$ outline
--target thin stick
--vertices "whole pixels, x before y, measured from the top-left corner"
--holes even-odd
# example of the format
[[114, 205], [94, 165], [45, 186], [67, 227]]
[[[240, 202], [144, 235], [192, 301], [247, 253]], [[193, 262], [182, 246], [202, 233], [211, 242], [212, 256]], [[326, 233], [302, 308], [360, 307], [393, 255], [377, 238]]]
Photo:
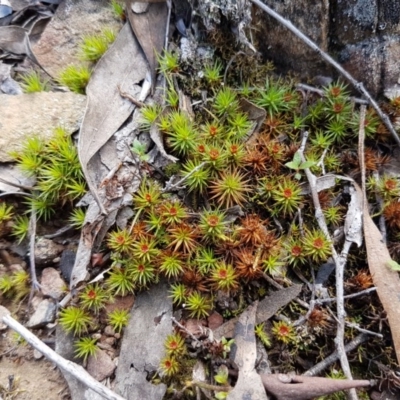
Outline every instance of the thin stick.
[[[371, 293], [376, 291], [376, 287], [372, 287], [362, 291], [348, 295], [343, 296], [344, 299], [348, 299]], [[330, 302], [334, 302], [337, 300], [336, 297], [334, 298], [318, 299], [317, 302], [318, 303], [320, 304]]]
[[201, 342], [188, 330], [181, 324], [177, 321], [175, 317], [171, 317], [172, 322], [175, 324], [186, 333], [196, 342], [199, 344], [201, 344]]
[[204, 161], [193, 169], [189, 174], [185, 176], [177, 182], [175, 183], [171, 183], [167, 182], [165, 188], [162, 189], [161, 192], [164, 193], [168, 191], [180, 189], [182, 188], [179, 185], [181, 184], [193, 174], [199, 170], [205, 165], [209, 162], [208, 161]]
[[[344, 307], [344, 284], [344, 268], [352, 242], [345, 240], [342, 251], [340, 255], [337, 253], [332, 240], [323, 214], [318, 196], [318, 192], [316, 188], [316, 178], [314, 174], [312, 174], [309, 168], [304, 168], [309, 184], [315, 211], [315, 216], [318, 223], [319, 227], [324, 234], [327, 240], [329, 240], [332, 253], [332, 257], [335, 263], [336, 269], [336, 285], [337, 307], [337, 328], [335, 342], [343, 372], [348, 379], [352, 379], [352, 376], [348, 359], [344, 347], [345, 318], [346, 314]], [[306, 143], [308, 136], [307, 130], [303, 135], [303, 139], [300, 147], [298, 151], [301, 157], [302, 162], [305, 162], [304, 152]], [[348, 392], [350, 400], [356, 400], [358, 397], [355, 389], [350, 389]], [[363, 114], [359, 115], [361, 120], [360, 124], [364, 124]]]
[[[332, 364], [340, 357], [337, 351], [336, 351], [330, 355], [323, 360], [319, 363], [315, 365], [304, 373], [303, 375], [308, 376], [314, 376], [318, 375], [322, 372]], [[359, 345], [368, 340], [368, 334], [362, 333], [356, 337], [350, 342], [343, 347], [347, 353], [357, 348]]]
[[400, 139], [395, 130], [389, 118], [380, 108], [376, 102], [365, 88], [361, 82], [359, 82], [338, 63], [330, 56], [321, 49], [309, 38], [304, 34], [289, 21], [263, 3], [259, 0], [249, 0], [278, 21], [288, 29], [300, 39], [308, 46], [321, 56], [322, 58], [330, 64], [350, 82], [354, 85], [355, 88], [367, 98], [370, 104], [374, 109], [390, 132], [397, 143], [400, 147]]
[[37, 279], [35, 264], [35, 250], [36, 228], [36, 210], [34, 207], [31, 212], [30, 223], [29, 227], [30, 241], [30, 253], [29, 257], [30, 261], [31, 285], [31, 292], [29, 300], [29, 305], [32, 298], [34, 291], [35, 291], [40, 289], [40, 285]]
[[120, 396], [93, 378], [83, 367], [63, 358], [44, 343], [36, 336], [14, 319], [9, 315], [3, 316], [3, 322], [18, 333], [33, 347], [64, 371], [69, 373], [75, 378], [100, 395], [109, 400], [124, 400], [124, 398]]
[[[323, 97], [325, 94], [325, 92], [321, 89], [319, 89], [309, 85], [301, 83], [300, 83], [296, 85], [297, 90], [298, 89], [303, 90], [311, 92], [316, 93]], [[349, 99], [355, 103], [359, 104], [363, 104], [367, 105], [369, 104], [368, 101], [350, 96]]]

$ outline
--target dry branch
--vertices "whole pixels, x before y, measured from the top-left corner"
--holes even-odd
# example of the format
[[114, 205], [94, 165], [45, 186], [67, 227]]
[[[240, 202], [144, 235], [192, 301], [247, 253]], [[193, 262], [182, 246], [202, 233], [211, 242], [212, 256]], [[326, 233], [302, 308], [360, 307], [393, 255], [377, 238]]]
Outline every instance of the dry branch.
[[14, 319], [9, 315], [3, 316], [3, 322], [23, 337], [27, 342], [51, 361], [55, 363], [59, 368], [68, 373], [94, 391], [108, 400], [124, 400], [124, 398], [120, 396], [93, 378], [83, 367], [63, 358], [44, 343], [36, 336]]

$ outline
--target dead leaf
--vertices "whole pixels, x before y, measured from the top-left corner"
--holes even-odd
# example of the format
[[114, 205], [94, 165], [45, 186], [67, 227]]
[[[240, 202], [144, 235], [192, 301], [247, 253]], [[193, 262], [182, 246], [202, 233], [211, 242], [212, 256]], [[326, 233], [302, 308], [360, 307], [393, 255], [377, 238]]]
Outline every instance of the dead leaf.
[[118, 89], [119, 85], [122, 91], [130, 93], [134, 97], [140, 90], [139, 83], [145, 78], [147, 69], [144, 58], [128, 24], [126, 24], [122, 29], [116, 40], [109, 50], [101, 59], [96, 66], [86, 90], [88, 100], [85, 114], [80, 133], [78, 149], [81, 163], [88, 185], [103, 214], [107, 213], [99, 194], [96, 182], [100, 182], [105, 176], [99, 178], [96, 168], [90, 168], [89, 163], [93, 157], [108, 141], [129, 116], [135, 107], [130, 101], [121, 97]]
[[247, 141], [248, 144], [253, 144], [257, 138], [257, 134], [261, 127], [266, 117], [266, 112], [263, 108], [259, 107], [253, 103], [246, 99], [241, 99], [239, 104], [241, 111], [247, 114], [250, 121], [253, 121], [253, 125], [247, 135], [248, 138]]
[[24, 28], [17, 26], [0, 26], [0, 47], [3, 51], [15, 54], [22, 55], [27, 55], [35, 64], [40, 65], [35, 56], [31, 48], [28, 34], [29, 32]]
[[[168, 14], [168, 8], [165, 0], [161, 2], [148, 1], [146, 2], [138, 2], [130, 0], [126, 0], [126, 10], [129, 21], [133, 31], [144, 53], [150, 69], [152, 88], [154, 88], [156, 78], [157, 60], [157, 54], [161, 54], [164, 45]], [[136, 8], [140, 6], [145, 8]]]
[[257, 400], [268, 399], [260, 375], [255, 371], [255, 366], [257, 354], [256, 347], [256, 341], [254, 332], [256, 320], [257, 301], [253, 305], [249, 306], [247, 310], [242, 313], [235, 327], [235, 340], [231, 351], [230, 356], [239, 368], [239, 373], [237, 382], [232, 391], [230, 391], [227, 397], [228, 400], [240, 400], [244, 399], [253, 400]]
[[361, 192], [357, 191], [354, 186], [350, 186], [349, 190], [351, 197], [351, 199], [346, 216], [344, 227], [344, 231], [346, 239], [351, 242], [356, 243], [359, 248], [362, 243], [362, 226], [363, 204], [363, 200]]
[[[285, 306], [298, 296], [301, 290], [302, 286], [301, 284], [295, 284], [290, 287], [279, 290], [266, 297], [261, 301], [259, 303], [256, 316], [256, 324], [261, 323], [272, 317], [280, 308]], [[233, 337], [235, 326], [238, 320], [237, 317], [228, 321], [214, 331], [214, 337], [217, 339], [221, 339], [222, 337], [229, 338]]]
[[[386, 245], [383, 241], [381, 233], [369, 214], [368, 208], [366, 202], [364, 202], [363, 215], [364, 236], [367, 253], [367, 258], [370, 272], [380, 300], [387, 315], [397, 359], [400, 364], [400, 279], [398, 273], [390, 269], [388, 266], [392, 260]], [[361, 197], [362, 195], [361, 189], [357, 186], [355, 186]]]
[[164, 340], [172, 331], [172, 303], [168, 296], [168, 286], [165, 282], [153, 286], [147, 291], [143, 291], [137, 295], [134, 305], [131, 311], [128, 325], [125, 330], [116, 372], [115, 391], [129, 400], [144, 399], [161, 400], [167, 388], [165, 384], [154, 385], [146, 378], [158, 369], [161, 359], [165, 356]]
[[366, 387], [370, 387], [370, 381], [366, 380], [351, 380], [333, 379], [318, 377], [313, 377], [282, 374], [264, 374], [260, 375], [264, 386], [267, 391], [276, 397], [277, 400], [306, 400], [353, 388]]

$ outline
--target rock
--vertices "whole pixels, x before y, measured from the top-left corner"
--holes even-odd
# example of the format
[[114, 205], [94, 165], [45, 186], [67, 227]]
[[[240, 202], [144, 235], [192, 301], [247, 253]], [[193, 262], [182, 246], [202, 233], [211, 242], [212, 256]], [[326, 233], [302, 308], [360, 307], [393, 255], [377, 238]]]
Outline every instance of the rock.
[[52, 263], [55, 258], [63, 251], [64, 247], [55, 243], [52, 240], [44, 238], [39, 238], [35, 245], [35, 263], [39, 265], [47, 264]]
[[208, 327], [212, 330], [216, 329], [219, 327], [223, 324], [223, 317], [219, 313], [214, 311], [208, 318]]
[[[299, 72], [303, 75], [311, 76], [319, 74], [326, 74], [330, 75], [330, 70], [315, 51], [310, 48], [273, 18], [268, 16], [265, 12], [259, 12], [256, 6], [258, 12], [253, 19], [253, 23], [258, 27], [257, 32], [254, 32], [257, 50], [261, 52], [265, 58], [273, 61], [280, 73], [285, 73], [291, 70]], [[321, 47], [323, 51], [328, 51], [330, 22], [329, 13], [329, 2], [317, 0], [298, 0], [293, 2], [279, 1], [276, 0], [269, 3], [270, 7], [289, 20], [306, 35]]]
[[9, 310], [5, 307], [0, 305], [0, 331], [2, 331], [6, 330], [8, 326], [2, 322], [2, 318], [7, 315], [9, 315], [11, 314]]
[[33, 356], [35, 360], [39, 360], [43, 358], [43, 354], [36, 349], [34, 349], [33, 354]]
[[57, 77], [62, 69], [63, 69], [69, 64], [77, 64], [77, 48], [84, 35], [98, 33], [105, 27], [118, 31], [122, 25], [114, 16], [107, 0], [64, 0], [59, 6], [53, 18], [47, 26], [40, 39], [37, 43], [33, 45], [33, 51], [41, 66], [45, 68], [52, 76]]
[[107, 315], [112, 312], [118, 309], [119, 310], [127, 310], [127, 311], [131, 310], [135, 300], [135, 297], [132, 295], [128, 295], [124, 297], [122, 297], [118, 296], [113, 299], [115, 300], [111, 303], [107, 303], [105, 307], [105, 312]]
[[41, 285], [42, 295], [50, 297], [54, 299], [60, 299], [64, 292], [66, 288], [66, 284], [61, 277], [59, 272], [53, 268], [50, 267], [43, 269], [41, 279]]
[[29, 328], [38, 328], [44, 326], [49, 323], [53, 322], [55, 319], [56, 306], [55, 306], [54, 302], [48, 299], [43, 299], [39, 304], [36, 310], [30, 318], [26, 326]]
[[[55, 351], [61, 356], [68, 360], [76, 361], [74, 343], [74, 337], [72, 333], [68, 333], [58, 324], [56, 328], [56, 338]], [[66, 374], [63, 375], [66, 376]]]
[[116, 367], [116, 366], [112, 360], [104, 350], [98, 349], [95, 355], [88, 357], [87, 370], [89, 374], [99, 381], [103, 381], [106, 378], [112, 375]]
[[0, 94], [0, 162], [6, 162], [13, 161], [12, 157], [8, 154], [12, 151], [21, 151], [24, 138], [29, 137], [36, 134], [44, 138], [50, 138], [53, 134], [54, 128], [58, 125], [63, 126], [67, 132], [72, 132], [78, 130], [85, 111], [86, 101], [86, 97], [82, 95], [73, 93], [47, 92], [39, 92], [41, 93], [24, 94], [13, 96]]
[[0, 62], [0, 92], [2, 92], [8, 95], [17, 95], [22, 94], [22, 90], [19, 84], [10, 76], [11, 70], [11, 64], [7, 64]]
[[115, 332], [112, 326], [108, 325], [107, 325], [104, 330], [104, 334], [108, 336], [112, 336], [111, 337], [115, 335]]
[[[270, 6], [316, 43], [322, 50], [332, 55], [359, 81], [363, 82], [365, 87], [374, 95], [378, 95], [385, 89], [395, 84], [399, 78], [398, 64], [400, 23], [400, 2], [391, 0], [368, 0], [338, 1], [334, 2], [313, 0], [300, 0], [292, 2], [272, 0]], [[301, 75], [303, 79], [310, 78], [320, 74], [338, 76], [338, 72], [322, 60], [320, 56], [274, 19], [263, 12], [257, 12], [253, 19], [253, 23], [260, 28], [254, 34], [256, 46], [265, 58], [273, 61], [280, 73], [295, 71]]]
[[68, 283], [70, 283], [71, 275], [72, 275], [72, 271], [75, 261], [76, 256], [76, 252], [72, 250], [69, 249], [65, 249], [62, 253], [60, 261], [60, 268], [64, 278], [65, 278]]

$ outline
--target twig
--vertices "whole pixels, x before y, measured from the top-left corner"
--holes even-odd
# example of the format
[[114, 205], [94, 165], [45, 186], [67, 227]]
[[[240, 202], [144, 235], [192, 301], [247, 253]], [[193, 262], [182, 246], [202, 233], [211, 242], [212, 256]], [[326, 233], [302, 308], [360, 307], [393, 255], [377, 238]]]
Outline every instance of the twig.
[[[322, 96], [326, 95], [325, 94], [323, 90], [314, 87], [306, 84], [301, 83], [296, 85], [296, 88], [301, 90], [305, 90], [307, 91], [316, 93]], [[367, 105], [370, 103], [369, 102], [363, 99], [353, 97], [349, 97], [352, 102], [359, 104], [363, 104]]]
[[59, 368], [68, 373], [94, 391], [108, 400], [124, 400], [124, 398], [120, 396], [93, 378], [83, 367], [63, 358], [44, 343], [36, 336], [14, 319], [9, 315], [3, 316], [3, 322], [22, 336], [27, 342], [51, 361], [55, 363]]
[[163, 193], [173, 190], [181, 189], [180, 184], [181, 184], [193, 174], [199, 170], [205, 165], [209, 162], [208, 161], [204, 161], [193, 169], [192, 171], [177, 182], [175, 183], [171, 183], [167, 182], [165, 186], [161, 191]]
[[22, 185], [12, 182], [0, 177], [0, 182], [4, 183], [4, 184], [8, 185], [21, 189], [30, 191], [34, 190], [34, 188], [29, 186]]
[[[344, 287], [343, 283], [344, 279], [344, 268], [352, 242], [345, 240], [342, 251], [340, 255], [337, 253], [330, 235], [320, 204], [316, 187], [316, 178], [314, 174], [312, 174], [309, 168], [304, 168], [309, 184], [315, 211], [315, 216], [321, 230], [329, 241], [332, 253], [332, 257], [335, 263], [336, 269], [336, 285], [337, 307], [337, 328], [335, 342], [343, 372], [348, 379], [352, 379], [352, 376], [348, 359], [344, 347], [345, 318], [346, 314], [344, 307]], [[303, 135], [303, 139], [300, 147], [298, 151], [303, 162], [305, 162], [304, 152], [306, 143], [308, 136], [307, 130]], [[358, 399], [355, 389], [349, 389], [349, 399], [354, 400]], [[360, 119], [360, 125], [365, 123], [361, 112]]]
[[29, 299], [29, 305], [31, 302], [32, 298], [35, 291], [40, 289], [41, 287], [37, 279], [35, 264], [35, 250], [36, 228], [36, 209], [32, 208], [29, 227], [30, 241], [30, 247], [29, 245], [30, 253], [29, 257], [30, 261], [31, 285], [31, 291]]
[[199, 344], [201, 344], [201, 341], [200, 341], [188, 330], [173, 317], [171, 317], [171, 321], [175, 324], [187, 334], [196, 342]]
[[[348, 295], [343, 296], [344, 299], [348, 299], [360, 296], [371, 293], [376, 291], [376, 287], [372, 287], [359, 292]], [[316, 301], [320, 304], [328, 302], [335, 302], [336, 300], [336, 296], [335, 298], [332, 298], [320, 299]]]
[[362, 333], [364, 333], [370, 335], [375, 336], [381, 339], [383, 339], [383, 335], [379, 333], [364, 329], [360, 327], [356, 324], [348, 322], [346, 322], [346, 326], [357, 330]]
[[145, 106], [146, 105], [142, 102], [138, 100], [137, 100], [127, 93], [122, 91], [120, 85], [117, 86], [120, 96], [127, 99], [131, 102], [136, 106], [139, 108], [141, 108]]
[[[304, 373], [303, 375], [308, 376], [313, 376], [318, 375], [322, 372], [332, 364], [339, 358], [338, 352], [336, 351], [327, 357], [322, 361], [315, 365]], [[357, 348], [359, 345], [368, 340], [369, 336], [363, 333], [354, 338], [354, 339], [344, 346], [344, 349], [347, 353]]]
[[359, 82], [338, 63], [330, 56], [321, 49], [310, 39], [297, 28], [288, 20], [284, 18], [265, 4], [258, 0], [249, 0], [264, 11], [277, 20], [317, 53], [326, 61], [330, 64], [350, 82], [353, 84], [356, 89], [366, 97], [370, 104], [374, 109], [390, 132], [397, 143], [400, 147], [400, 139], [395, 130], [389, 118], [380, 108], [376, 102], [365, 88], [361, 82]]

